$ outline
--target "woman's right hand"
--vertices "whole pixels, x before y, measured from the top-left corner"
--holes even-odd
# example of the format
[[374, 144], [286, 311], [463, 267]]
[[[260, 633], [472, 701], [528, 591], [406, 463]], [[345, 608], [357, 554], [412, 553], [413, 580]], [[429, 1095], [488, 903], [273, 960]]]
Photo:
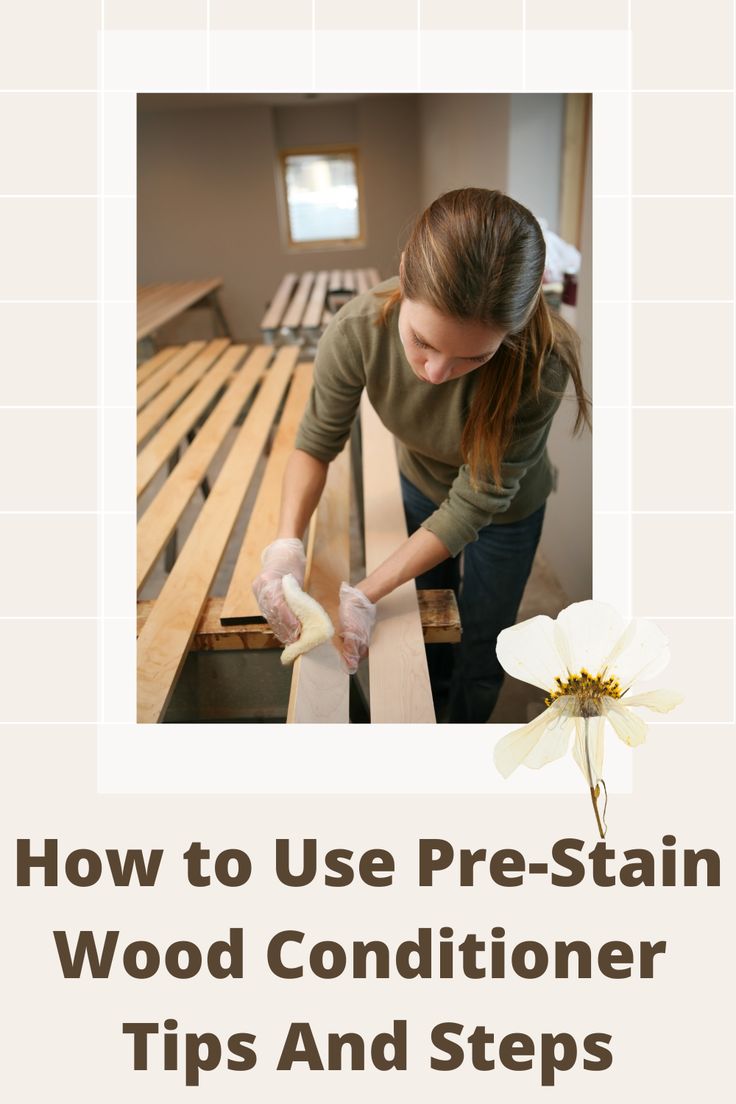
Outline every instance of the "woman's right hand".
[[306, 559], [303, 543], [299, 538], [279, 538], [264, 549], [261, 556], [262, 568], [261, 572], [252, 583], [253, 592], [261, 612], [268, 622], [277, 638], [284, 644], [293, 643], [300, 635], [301, 625], [287, 605], [283, 593], [282, 580], [285, 574], [292, 574], [296, 579], [300, 587], [303, 587]]

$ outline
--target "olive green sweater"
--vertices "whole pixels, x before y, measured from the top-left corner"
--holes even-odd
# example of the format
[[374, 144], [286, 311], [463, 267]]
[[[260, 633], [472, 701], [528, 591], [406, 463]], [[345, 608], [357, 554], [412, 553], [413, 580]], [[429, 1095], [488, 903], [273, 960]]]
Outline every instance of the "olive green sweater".
[[[436, 386], [419, 379], [409, 367], [398, 332], [398, 308], [392, 311], [386, 326], [375, 322], [383, 301], [369, 291], [354, 298], [337, 313], [321, 338], [316, 355], [313, 388], [297, 435], [296, 447], [323, 461], [330, 462], [345, 446], [364, 388], [383, 423], [397, 439], [399, 470], [438, 507], [422, 525], [438, 537], [453, 556], [477, 537], [479, 529], [490, 523], [512, 522], [525, 518], [542, 505], [554, 485], [555, 473], [546, 451], [547, 436], [568, 375], [553, 355], [544, 367], [539, 395], [522, 394], [513, 437], [502, 466], [502, 486], [496, 486], [489, 473], [474, 486], [460, 452], [461, 435], [478, 377], [478, 370]], [[397, 285], [397, 277], [378, 286], [377, 291], [392, 291]]]

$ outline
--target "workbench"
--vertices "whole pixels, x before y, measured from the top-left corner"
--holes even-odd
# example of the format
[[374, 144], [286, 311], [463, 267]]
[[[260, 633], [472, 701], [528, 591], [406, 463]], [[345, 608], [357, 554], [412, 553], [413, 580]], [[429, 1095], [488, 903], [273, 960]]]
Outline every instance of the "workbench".
[[[252, 348], [222, 338], [161, 349], [138, 369], [138, 496], [149, 493], [137, 527], [137, 584], [139, 591], [175, 536], [184, 510], [201, 497], [201, 507], [189, 535], [173, 556], [158, 597], [138, 605], [138, 720], [143, 723], [163, 721], [187, 655], [192, 651], [247, 651], [281, 647], [259, 612], [250, 585], [260, 570], [260, 551], [275, 538], [282, 479], [311, 386], [312, 362], [299, 360], [298, 347], [261, 345]], [[382, 601], [370, 651], [370, 719], [391, 723], [434, 722], [423, 642], [456, 642], [461, 637], [457, 606], [451, 590], [418, 593], [412, 581]], [[339, 582], [350, 577], [350, 514], [352, 489], [350, 449], [346, 449], [330, 464], [326, 487], [306, 538], [308, 568], [304, 587], [324, 605], [336, 625]], [[363, 465], [366, 570], [406, 536], [393, 437], [381, 424], [364, 397], [361, 417], [364, 449], [372, 463]], [[349, 686], [335, 647], [329, 643], [295, 661], [287, 717], [290, 722], [339, 723], [349, 720]], [[211, 594], [212, 584], [250, 487], [252, 502], [242, 543], [225, 594]], [[211, 481], [213, 461], [218, 455], [218, 475]], [[244, 655], [243, 679], [247, 682], [248, 660]]]
[[260, 323], [261, 338], [268, 343], [283, 341], [291, 343], [305, 343], [316, 341], [337, 308], [353, 295], [366, 291], [380, 282], [380, 276], [375, 268], [360, 269], [307, 271], [300, 276], [295, 273], [288, 273], [281, 280]]
[[137, 297], [137, 340], [141, 340], [152, 335], [165, 324], [195, 306], [205, 306], [210, 308], [218, 326], [223, 334], [230, 336], [230, 331], [217, 294], [223, 283], [221, 276], [205, 280], [150, 284], [139, 287]]

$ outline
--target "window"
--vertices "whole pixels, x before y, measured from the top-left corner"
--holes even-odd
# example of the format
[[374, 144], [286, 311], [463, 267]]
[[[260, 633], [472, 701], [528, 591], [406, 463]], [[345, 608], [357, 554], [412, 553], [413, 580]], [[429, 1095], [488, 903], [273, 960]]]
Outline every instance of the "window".
[[357, 149], [345, 147], [332, 147], [285, 151], [281, 152], [281, 171], [285, 200], [289, 246], [320, 246], [324, 247], [363, 244], [363, 222], [359, 182], [359, 170]]

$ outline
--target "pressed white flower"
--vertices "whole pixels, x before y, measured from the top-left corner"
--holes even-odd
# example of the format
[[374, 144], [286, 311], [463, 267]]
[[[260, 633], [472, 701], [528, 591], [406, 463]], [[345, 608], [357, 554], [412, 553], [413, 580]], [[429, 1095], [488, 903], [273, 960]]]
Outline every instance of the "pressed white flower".
[[497, 640], [497, 655], [502, 666], [511, 676], [546, 690], [546, 710], [531, 723], [502, 737], [494, 751], [495, 765], [505, 778], [521, 764], [536, 769], [565, 755], [574, 734], [573, 755], [589, 785], [599, 827], [603, 833], [596, 802], [603, 764], [605, 720], [609, 722], [619, 738], [631, 747], [641, 743], [646, 735], [646, 725], [636, 710], [644, 707], [664, 714], [683, 701], [679, 693], [662, 689], [634, 695], [628, 693], [634, 682], [655, 677], [670, 661], [667, 638], [655, 624], [640, 619], [626, 623], [614, 608], [601, 602], [585, 601], [568, 606], [555, 620], [540, 615], [503, 631]]

